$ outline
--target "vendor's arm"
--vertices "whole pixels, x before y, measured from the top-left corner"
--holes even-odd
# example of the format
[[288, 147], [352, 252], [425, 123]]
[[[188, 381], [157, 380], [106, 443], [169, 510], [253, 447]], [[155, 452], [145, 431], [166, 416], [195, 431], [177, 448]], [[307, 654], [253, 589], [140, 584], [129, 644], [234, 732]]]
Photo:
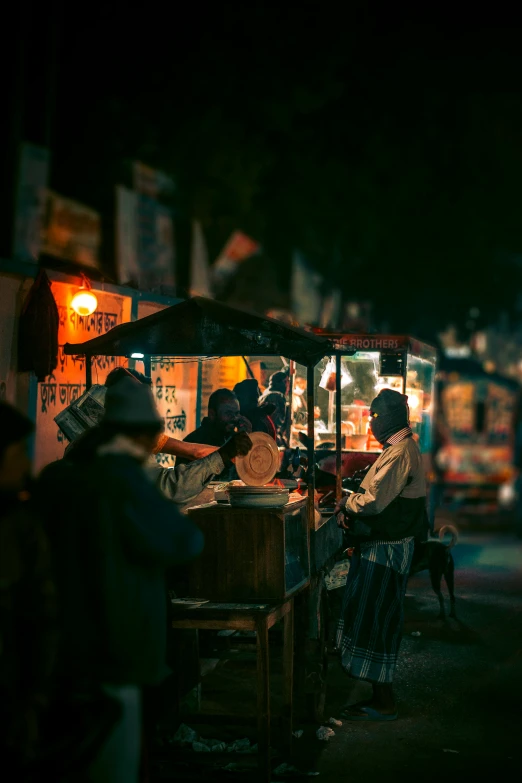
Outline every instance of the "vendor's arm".
[[181, 504], [185, 503], [196, 497], [212, 479], [214, 475], [219, 475], [225, 467], [222, 457], [217, 451], [202, 459], [198, 459], [187, 464], [177, 465], [173, 468], [163, 468], [158, 464], [151, 462], [147, 467], [150, 476], [158, 487], [169, 499]]
[[199, 494], [213, 477], [221, 473], [227, 465], [238, 455], [246, 455], [252, 447], [252, 442], [246, 433], [236, 433], [217, 451], [209, 456], [191, 463], [178, 465], [174, 468], [166, 469], [152, 463], [149, 464], [150, 475], [160, 490], [170, 499], [180, 504], [187, 503]]
[[162, 453], [184, 458], [190, 461], [200, 459], [209, 455], [217, 451], [219, 447], [201, 444], [185, 442], [162, 434], [159, 439], [153, 454]]
[[365, 517], [380, 514], [402, 491], [407, 483], [411, 468], [408, 453], [404, 452], [393, 452], [382, 462], [380, 467], [366, 487], [364, 493], [354, 493], [348, 497], [345, 506], [347, 514]]

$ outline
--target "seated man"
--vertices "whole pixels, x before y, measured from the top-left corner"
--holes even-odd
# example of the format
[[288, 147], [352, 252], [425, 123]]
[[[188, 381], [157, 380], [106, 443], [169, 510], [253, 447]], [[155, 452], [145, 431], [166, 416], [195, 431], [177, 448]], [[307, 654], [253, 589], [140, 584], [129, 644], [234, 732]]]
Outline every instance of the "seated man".
[[[243, 433], [253, 431], [250, 422], [241, 416], [239, 402], [235, 394], [227, 389], [219, 389], [211, 394], [208, 404], [208, 414], [202, 421], [198, 428], [184, 438], [184, 443], [199, 444], [206, 444], [210, 446], [222, 447], [237, 430], [242, 430]], [[218, 480], [227, 481], [237, 478], [234, 465], [223, 468], [215, 477]], [[176, 469], [189, 461], [183, 457], [176, 457]]]

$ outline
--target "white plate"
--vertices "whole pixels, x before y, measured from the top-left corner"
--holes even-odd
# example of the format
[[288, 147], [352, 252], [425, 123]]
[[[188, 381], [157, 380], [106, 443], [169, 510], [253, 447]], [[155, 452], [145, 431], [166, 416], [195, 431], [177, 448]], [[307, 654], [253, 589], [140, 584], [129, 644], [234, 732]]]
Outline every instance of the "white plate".
[[271, 495], [278, 494], [289, 490], [285, 486], [282, 487], [270, 485], [271, 486], [235, 486], [229, 487], [227, 491], [231, 494], [238, 496], [247, 495]]
[[249, 453], [245, 456], [239, 456], [235, 459], [235, 463], [238, 475], [246, 485], [253, 486], [263, 486], [272, 480], [275, 476], [279, 468], [280, 460], [280, 454], [276, 443], [270, 436], [265, 433], [259, 432], [249, 434], [253, 446]]

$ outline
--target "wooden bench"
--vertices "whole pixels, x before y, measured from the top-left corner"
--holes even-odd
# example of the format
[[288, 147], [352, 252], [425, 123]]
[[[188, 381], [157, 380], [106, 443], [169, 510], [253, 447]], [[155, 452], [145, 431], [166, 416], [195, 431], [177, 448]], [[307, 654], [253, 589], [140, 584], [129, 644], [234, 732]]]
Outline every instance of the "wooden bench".
[[197, 607], [177, 609], [172, 620], [172, 627], [176, 629], [227, 630], [255, 631], [257, 639], [257, 720], [258, 742], [258, 762], [261, 778], [264, 783], [271, 781], [271, 765], [270, 742], [271, 733], [269, 641], [268, 632], [278, 621], [283, 620], [283, 702], [281, 720], [283, 745], [290, 754], [292, 737], [293, 695], [294, 620], [293, 615], [293, 597], [279, 603], [272, 602], [251, 604], [214, 603], [204, 603]]

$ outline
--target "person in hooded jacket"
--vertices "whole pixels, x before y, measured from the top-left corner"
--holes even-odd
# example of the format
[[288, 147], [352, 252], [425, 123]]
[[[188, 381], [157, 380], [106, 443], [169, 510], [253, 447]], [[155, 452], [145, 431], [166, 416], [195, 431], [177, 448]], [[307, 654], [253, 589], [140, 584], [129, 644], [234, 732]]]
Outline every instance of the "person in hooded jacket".
[[276, 409], [275, 405], [271, 403], [260, 403], [260, 398], [261, 394], [257, 379], [246, 379], [234, 385], [234, 392], [239, 402], [241, 415], [248, 419], [252, 426], [252, 432], [264, 432], [277, 441], [277, 431], [273, 420], [271, 417]]
[[90, 457], [81, 462], [61, 460], [46, 467], [38, 480], [35, 497], [42, 511], [53, 550], [60, 607], [61, 640], [57, 665], [63, 689], [73, 693], [78, 685], [101, 689], [119, 705], [120, 717], [91, 765], [88, 780], [116, 783], [137, 783], [140, 757], [141, 723], [141, 688], [161, 682], [168, 673], [166, 666], [166, 603], [165, 576], [168, 567], [187, 562], [198, 555], [203, 547], [203, 533], [187, 518], [183, 517], [152, 483], [144, 468], [163, 426], [149, 387], [126, 377], [107, 391], [104, 414], [96, 447]]

